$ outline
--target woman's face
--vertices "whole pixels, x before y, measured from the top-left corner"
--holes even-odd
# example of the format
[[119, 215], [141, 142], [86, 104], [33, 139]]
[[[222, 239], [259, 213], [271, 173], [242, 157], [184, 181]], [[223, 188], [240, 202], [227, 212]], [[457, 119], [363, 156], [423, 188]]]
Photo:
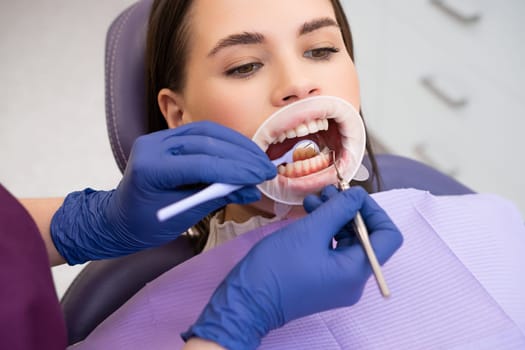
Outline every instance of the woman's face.
[[336, 21], [334, 10], [329, 0], [271, 0], [257, 1], [235, 0], [195, 0], [190, 13], [190, 42], [185, 88], [179, 93], [160, 91], [159, 102], [170, 127], [202, 120], [210, 120], [232, 128], [251, 138], [262, 123], [277, 110], [295, 101], [317, 95], [330, 95], [340, 97], [349, 102], [358, 110], [360, 106], [359, 85], [354, 65], [345, 47], [341, 33]]

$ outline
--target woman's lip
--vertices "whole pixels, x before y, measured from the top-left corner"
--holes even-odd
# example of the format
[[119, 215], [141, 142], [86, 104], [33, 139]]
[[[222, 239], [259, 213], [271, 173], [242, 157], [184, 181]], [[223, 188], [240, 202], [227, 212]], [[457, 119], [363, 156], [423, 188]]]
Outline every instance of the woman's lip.
[[[259, 129], [258, 133], [255, 134], [260, 136], [258, 137], [254, 137], [254, 141], [258, 144], [261, 149], [266, 152], [270, 146], [276, 142], [282, 134], [297, 127], [302, 124], [307, 123], [313, 120], [336, 119], [335, 117], [327, 115], [326, 112], [320, 110], [318, 111], [309, 111], [300, 113], [283, 118], [279, 123], [275, 123], [271, 125], [266, 124], [271, 118], [266, 121]], [[315, 135], [315, 134], [304, 135], [304, 138]]]
[[320, 147], [325, 146], [321, 142], [317, 133], [316, 134], [312, 134], [301, 137], [291, 139], [287, 139], [281, 143], [275, 144], [271, 144], [266, 151], [266, 153], [270, 160], [274, 160], [282, 156], [299, 142], [303, 140], [309, 140], [313, 141]]
[[[277, 176], [278, 183], [289, 191], [293, 191], [297, 195], [305, 196], [309, 194], [320, 192], [325, 186], [337, 183], [338, 179], [335, 169], [332, 163], [330, 165], [320, 171], [301, 177], [292, 178], [280, 175]], [[338, 161], [338, 166], [346, 166], [349, 161], [349, 155], [345, 150]]]
[[[299, 115], [291, 117], [285, 120], [272, 131], [272, 140], [266, 140], [271, 144], [276, 144], [281, 143], [288, 139], [293, 139], [310, 135], [314, 135], [322, 131], [326, 131], [329, 123], [325, 122], [323, 127], [323, 121], [329, 121], [324, 114], [310, 112], [304, 115]], [[311, 127], [314, 128], [312, 132]]]
[[282, 186], [286, 186], [288, 189], [293, 191], [297, 194], [307, 195], [308, 194], [317, 193], [323, 188], [328, 185], [336, 183], [337, 177], [335, 170], [332, 166], [328, 166], [328, 167], [318, 172], [302, 177], [290, 178], [280, 175], [278, 180]]

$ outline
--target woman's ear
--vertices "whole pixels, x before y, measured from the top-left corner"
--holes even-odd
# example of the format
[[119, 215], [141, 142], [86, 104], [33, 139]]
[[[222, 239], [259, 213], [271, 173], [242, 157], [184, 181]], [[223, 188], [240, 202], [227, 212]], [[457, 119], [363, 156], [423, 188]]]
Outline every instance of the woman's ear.
[[158, 94], [157, 100], [160, 110], [164, 117], [170, 129], [182, 125], [183, 121], [183, 116], [184, 110], [183, 103], [183, 99], [181, 95], [167, 88], [163, 88]]

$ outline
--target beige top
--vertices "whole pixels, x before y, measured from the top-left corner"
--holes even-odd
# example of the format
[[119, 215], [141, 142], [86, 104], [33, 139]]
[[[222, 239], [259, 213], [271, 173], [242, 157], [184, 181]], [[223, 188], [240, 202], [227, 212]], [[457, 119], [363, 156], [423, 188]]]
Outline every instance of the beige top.
[[261, 216], [253, 216], [248, 221], [241, 223], [237, 223], [232, 221], [228, 221], [221, 223], [222, 212], [215, 214], [210, 221], [210, 229], [209, 236], [203, 251], [206, 251], [217, 246], [242, 234], [265, 225], [279, 220], [277, 216], [273, 218], [265, 218]]

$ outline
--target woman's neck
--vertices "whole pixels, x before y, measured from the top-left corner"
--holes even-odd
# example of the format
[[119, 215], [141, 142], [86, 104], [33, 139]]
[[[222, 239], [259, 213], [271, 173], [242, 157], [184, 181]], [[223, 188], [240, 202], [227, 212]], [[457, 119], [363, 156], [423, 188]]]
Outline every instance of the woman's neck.
[[266, 218], [274, 218], [276, 212], [280, 217], [282, 219], [298, 219], [306, 214], [303, 207], [300, 205], [288, 207], [283, 211], [276, 209], [274, 202], [264, 197], [261, 201], [251, 204], [246, 205], [232, 204], [226, 206], [222, 222], [231, 221], [238, 223], [244, 223], [252, 217], [255, 216], [260, 216]]
[[242, 223], [248, 221], [251, 217], [256, 216], [261, 216], [267, 218], [271, 218], [275, 216], [274, 214], [268, 213], [253, 206], [245, 205], [233, 204], [227, 205], [224, 211], [223, 222], [228, 221], [232, 221], [238, 223]]

